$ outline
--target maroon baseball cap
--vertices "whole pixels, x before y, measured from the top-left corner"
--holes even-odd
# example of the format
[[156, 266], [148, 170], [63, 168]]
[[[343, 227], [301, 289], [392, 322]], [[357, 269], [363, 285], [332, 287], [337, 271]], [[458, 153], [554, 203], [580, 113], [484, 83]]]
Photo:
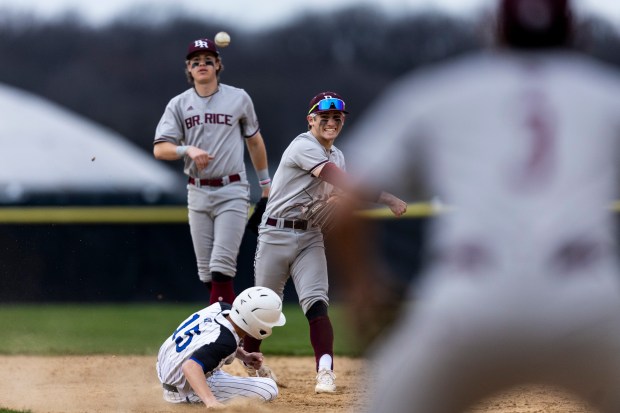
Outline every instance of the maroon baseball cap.
[[568, 45], [572, 32], [572, 14], [569, 0], [501, 0], [498, 19], [498, 34], [500, 39], [505, 45], [521, 48], [538, 48], [564, 46]]
[[189, 59], [191, 55], [197, 52], [210, 52], [219, 57], [219, 52], [214, 42], [211, 39], [203, 38], [195, 40], [189, 44], [187, 52], [186, 59]]
[[325, 91], [327, 92], [322, 92], [313, 97], [309, 103], [309, 109], [308, 114], [317, 113], [333, 110], [341, 111], [346, 114], [350, 113], [345, 110], [345, 102], [339, 94], [329, 91]]

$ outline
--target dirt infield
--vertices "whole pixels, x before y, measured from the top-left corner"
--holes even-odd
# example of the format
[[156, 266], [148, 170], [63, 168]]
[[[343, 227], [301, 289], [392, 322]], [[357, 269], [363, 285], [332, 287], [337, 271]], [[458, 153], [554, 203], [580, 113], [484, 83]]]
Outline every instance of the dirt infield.
[[[155, 373], [155, 356], [62, 356], [54, 357], [0, 356], [0, 406], [16, 409], [30, 410], [34, 413], [107, 413], [111, 412], [144, 413], [180, 413], [204, 411], [204, 406], [170, 405], [162, 400], [160, 386]], [[274, 412], [319, 413], [359, 412], [365, 390], [364, 383], [368, 377], [364, 369], [364, 363], [361, 359], [336, 358], [338, 393], [331, 395], [314, 395], [313, 357], [267, 357], [267, 363], [276, 371], [287, 387], [281, 389], [278, 399], [269, 404], [237, 403], [220, 411], [269, 413]], [[592, 413], [587, 407], [563, 393], [552, 389], [536, 387], [520, 387], [478, 404], [472, 411], [476, 413], [498, 412], [503, 413]], [[234, 374], [244, 375], [243, 371], [236, 362], [225, 369]]]

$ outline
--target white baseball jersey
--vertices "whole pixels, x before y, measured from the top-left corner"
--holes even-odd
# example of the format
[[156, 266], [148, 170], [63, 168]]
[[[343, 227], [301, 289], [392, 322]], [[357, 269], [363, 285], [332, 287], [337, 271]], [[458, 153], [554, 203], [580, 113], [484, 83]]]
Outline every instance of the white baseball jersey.
[[414, 200], [411, 191], [415, 178], [423, 177], [430, 191], [455, 210], [437, 217], [430, 231], [430, 263], [418, 292], [419, 301], [397, 325], [395, 333], [376, 355], [379, 376], [369, 410], [387, 412], [417, 411], [437, 413], [463, 411], [468, 405], [505, 387], [528, 381], [558, 384], [577, 393], [606, 413], [620, 410], [620, 293], [614, 218], [609, 209], [618, 193], [620, 126], [620, 77], [608, 68], [572, 53], [488, 52], [417, 72], [397, 83], [372, 108], [352, 132], [347, 150], [350, 169], [358, 168], [367, 180], [408, 200]]
[[170, 100], [157, 127], [154, 143], [169, 142], [179, 145], [191, 145], [202, 149], [215, 157], [205, 170], [199, 171], [191, 159], [186, 156], [184, 170], [187, 175], [197, 178], [216, 178], [239, 173], [245, 171], [244, 160], [244, 138], [253, 137], [260, 129], [251, 98], [243, 89], [220, 83], [217, 92], [207, 97], [200, 97], [193, 87]]
[[193, 314], [183, 321], [168, 339], [160, 347], [157, 366], [158, 376], [161, 382], [181, 389], [186, 388], [187, 383], [182, 371], [182, 363], [191, 358], [202, 366], [205, 375], [210, 375], [221, 367], [227, 359], [235, 354], [240, 339], [229, 321], [224, 316], [229, 313], [231, 306], [225, 303], [215, 303]]
[[166, 401], [173, 403], [201, 403], [200, 398], [196, 395], [183, 374], [182, 364], [190, 358], [202, 367], [207, 384], [218, 401], [225, 402], [237, 397], [258, 399], [264, 401], [271, 401], [278, 396], [277, 384], [271, 378], [259, 377], [244, 377], [234, 376], [220, 369], [223, 365], [231, 363], [234, 359], [240, 339], [232, 325], [225, 317], [230, 311], [231, 307], [228, 303], [215, 303], [189, 316], [160, 347], [156, 367], [158, 377], [163, 386], [163, 396]]
[[238, 377], [221, 370], [222, 365], [233, 362], [240, 340], [233, 326], [225, 317], [230, 311], [230, 303], [215, 303], [189, 316], [160, 347], [156, 365], [157, 375], [164, 388], [163, 392], [164, 400], [173, 403], [201, 403], [200, 397], [195, 393], [183, 375], [183, 363], [190, 358], [202, 367], [207, 384], [218, 401], [224, 403], [237, 397], [257, 399], [267, 401], [275, 399], [278, 395], [278, 385], [269, 377]]

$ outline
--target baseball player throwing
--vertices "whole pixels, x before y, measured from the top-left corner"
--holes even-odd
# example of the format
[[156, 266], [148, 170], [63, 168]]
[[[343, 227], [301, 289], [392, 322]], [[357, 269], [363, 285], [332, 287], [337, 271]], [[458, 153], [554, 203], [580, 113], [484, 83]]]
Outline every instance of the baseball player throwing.
[[233, 279], [236, 273], [237, 256], [244, 232], [249, 210], [249, 184], [246, 177], [243, 144], [247, 146], [249, 154], [257, 174], [264, 199], [269, 195], [270, 181], [265, 147], [251, 98], [245, 91], [219, 82], [219, 76], [224, 66], [216, 46], [211, 39], [198, 39], [189, 44], [186, 56], [186, 75], [192, 87], [174, 98], [169, 102], [157, 127], [154, 142], [154, 154], [157, 159], [168, 160], [184, 159], [184, 173], [189, 176], [188, 191], [189, 224], [197, 263], [199, 279], [210, 289], [210, 302], [222, 301], [230, 303], [234, 300]]
[[[323, 234], [321, 229], [303, 218], [303, 205], [316, 199], [328, 197], [335, 188], [348, 189], [350, 180], [345, 172], [344, 154], [333, 143], [341, 131], [346, 118], [345, 101], [335, 92], [322, 92], [311, 99], [307, 115], [308, 131], [297, 136], [284, 152], [273, 180], [273, 185], [260, 228], [255, 261], [255, 284], [273, 289], [281, 298], [287, 279], [291, 277], [298, 295], [301, 307], [309, 322], [311, 343], [315, 354], [317, 374], [315, 392], [320, 393], [330, 393], [336, 390], [333, 368], [333, 331], [328, 312], [328, 277]], [[388, 206], [397, 217], [406, 211], [406, 203], [388, 193], [380, 192], [371, 200]], [[245, 351], [259, 351], [261, 341], [250, 338], [244, 341]], [[267, 371], [257, 373], [269, 375]]]
[[[568, 0], [503, 0], [499, 3], [499, 43], [506, 47], [461, 58], [441, 66], [417, 71], [397, 83], [372, 107], [353, 135], [350, 164], [372, 172], [365, 177], [398, 193], [409, 193], [410, 177], [419, 176], [413, 166], [421, 166], [431, 191], [455, 209], [437, 217], [430, 233], [430, 261], [416, 295], [416, 302], [395, 325], [395, 330], [373, 357], [377, 375], [368, 412], [460, 413], [483, 398], [511, 386], [526, 383], [554, 384], [577, 394], [600, 412], [620, 412], [620, 285], [614, 216], [609, 211], [610, 204], [618, 195], [618, 174], [620, 170], [620, 76], [600, 63], [569, 50], [571, 15]], [[363, 235], [351, 234], [350, 242], [363, 239]], [[364, 271], [351, 274], [358, 283]]]
[[247, 353], [239, 346], [240, 340], [251, 336], [261, 340], [271, 335], [273, 326], [281, 326], [285, 324], [285, 317], [282, 313], [282, 303], [279, 297], [271, 290], [261, 287], [253, 287], [243, 291], [234, 301], [232, 305], [221, 302], [215, 303], [191, 315], [184, 320], [160, 348], [156, 365], [158, 377], [163, 387], [163, 398], [170, 403], [204, 403], [207, 408], [220, 407], [224, 403], [235, 398], [252, 398], [264, 401], [273, 400], [278, 394], [277, 384], [272, 379], [263, 377], [239, 377], [231, 375], [221, 370], [222, 365], [231, 363], [235, 357], [258, 369], [262, 366], [262, 353]]

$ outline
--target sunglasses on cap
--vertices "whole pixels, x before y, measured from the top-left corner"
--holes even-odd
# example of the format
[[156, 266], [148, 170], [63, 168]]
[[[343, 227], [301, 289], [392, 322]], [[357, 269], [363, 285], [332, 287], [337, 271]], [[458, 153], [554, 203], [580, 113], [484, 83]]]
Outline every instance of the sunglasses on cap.
[[318, 102], [309, 110], [308, 114], [311, 114], [316, 109], [319, 111], [323, 111], [334, 110], [341, 111], [345, 112], [345, 103], [343, 100], [336, 98], [324, 98]]

